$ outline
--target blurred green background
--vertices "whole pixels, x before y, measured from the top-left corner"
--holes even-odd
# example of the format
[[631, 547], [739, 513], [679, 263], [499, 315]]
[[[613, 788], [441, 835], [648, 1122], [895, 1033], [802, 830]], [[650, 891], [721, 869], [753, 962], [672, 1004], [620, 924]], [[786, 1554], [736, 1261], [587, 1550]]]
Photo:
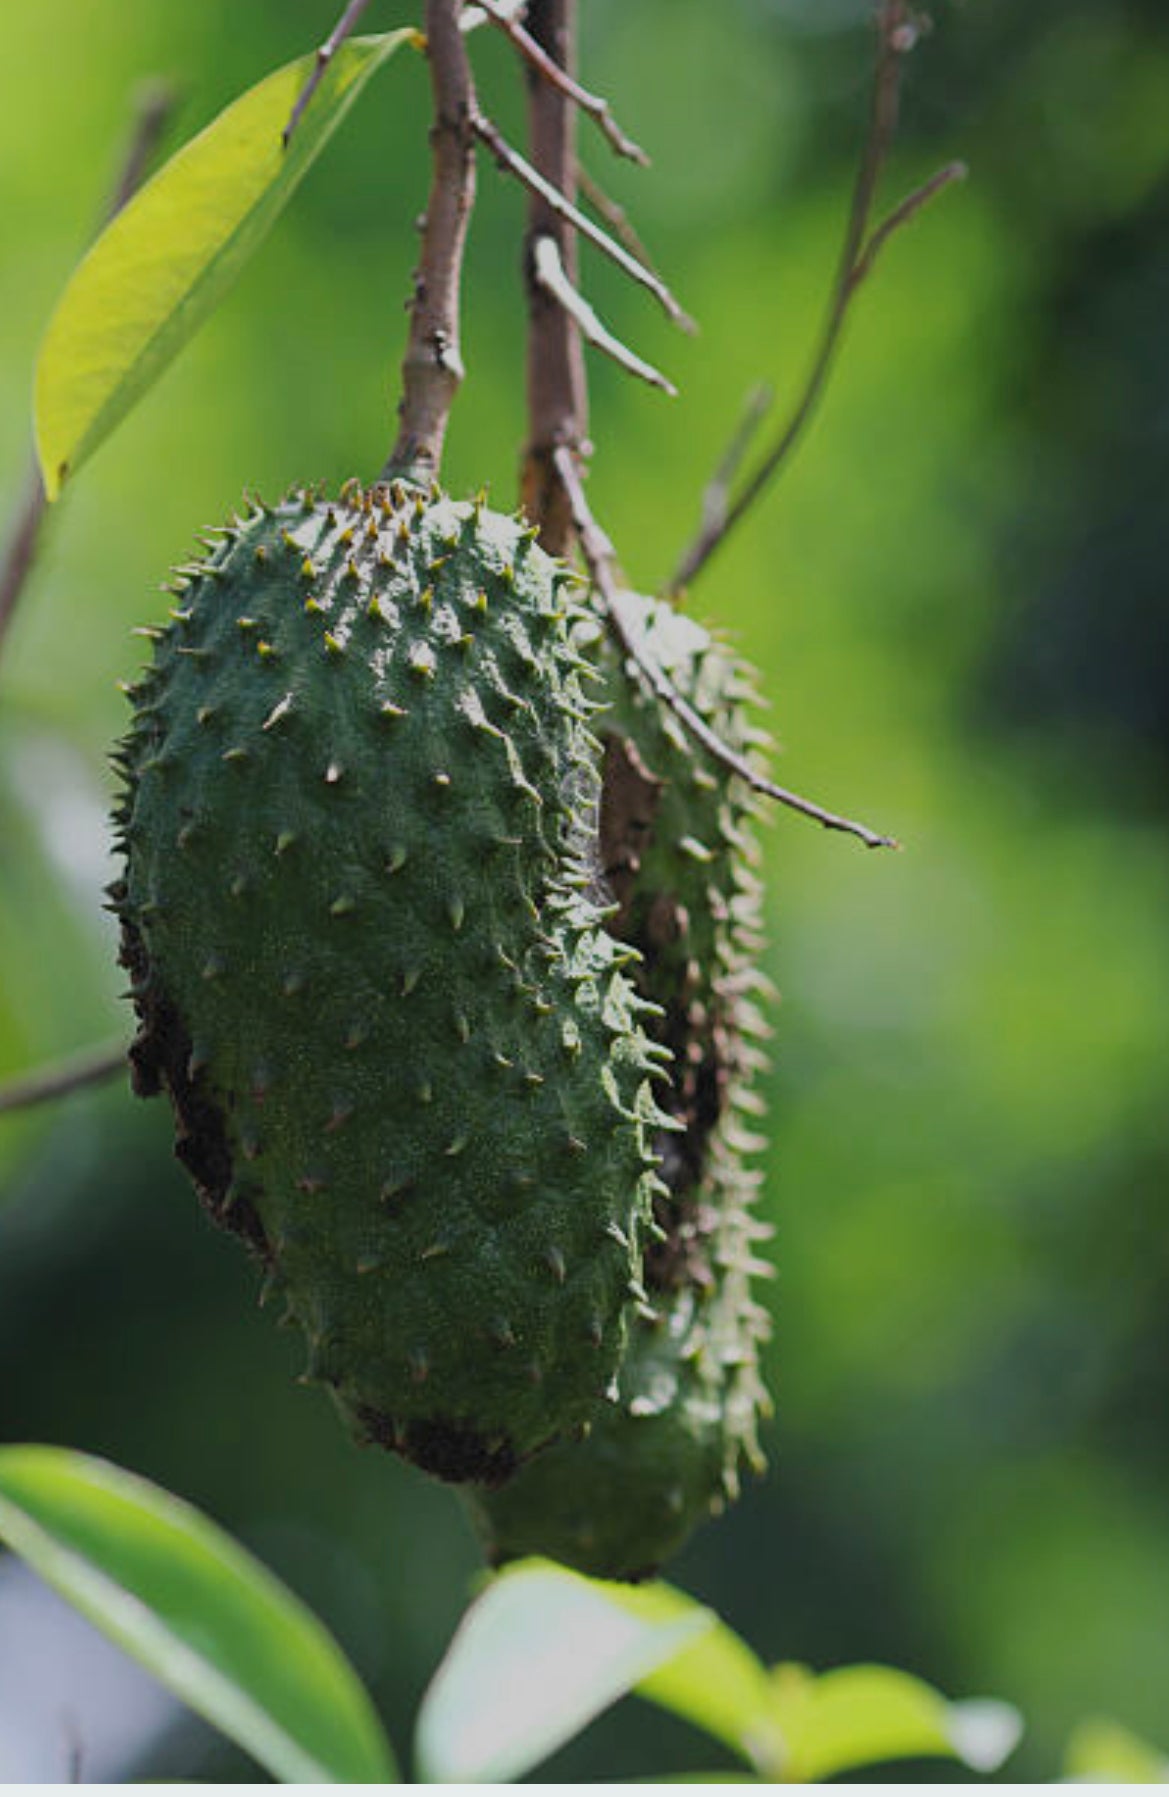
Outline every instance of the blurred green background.
[[[767, 830], [771, 973], [779, 986], [766, 1207], [777, 1228], [771, 1474], [671, 1568], [770, 1658], [891, 1661], [962, 1695], [993, 1692], [1021, 1705], [1030, 1727], [1013, 1776], [1049, 1777], [1070, 1724], [1099, 1709], [1169, 1745], [1169, 807], [1169, 530], [1169, 23], [1160, 0], [974, 0], [937, 8], [937, 29], [912, 58], [888, 201], [957, 155], [972, 177], [894, 243], [856, 310], [836, 383], [806, 449], [692, 593], [691, 610], [728, 628], [762, 669], [785, 782], [902, 837], [905, 853], [875, 855], [780, 813]], [[99, 888], [108, 877], [106, 747], [123, 722], [116, 684], [141, 662], [130, 628], [160, 615], [164, 572], [243, 491], [375, 472], [388, 446], [414, 233], [427, 185], [424, 71], [408, 59], [380, 76], [230, 300], [59, 507], [0, 669], [0, 1078], [128, 1028]], [[294, 1385], [302, 1349], [257, 1311], [253, 1269], [207, 1225], [171, 1159], [168, 1115], [113, 1089], [0, 1125], [0, 1436], [63, 1442], [112, 1456], [202, 1504], [262, 1554], [328, 1619], [371, 1682], [399, 1744], [466, 1597], [477, 1553], [454, 1496], [391, 1459], [352, 1449], [320, 1394]], [[605, 316], [682, 387], [674, 404], [593, 364], [594, 503], [639, 584], [660, 582], [695, 523], [699, 491], [756, 379], [796, 392], [833, 272], [867, 100], [870, 49], [864, 0], [584, 0], [584, 72], [655, 157], [648, 174], [617, 165], [585, 130], [586, 163], [627, 204], [702, 334], [685, 339], [588, 252], [584, 285]], [[30, 369], [43, 323], [101, 207], [138, 80], [160, 72], [182, 84], [174, 144], [269, 68], [315, 44], [333, 22], [329, 0], [8, 4], [0, 82], [0, 492], [16, 503], [28, 450]], [[467, 276], [467, 384], [451, 432], [447, 481], [511, 500], [523, 430], [521, 196], [485, 161]], [[631, 1702], [552, 1763], [566, 1780], [711, 1764], [700, 1738]], [[478, 34], [474, 53], [487, 106], [518, 137], [522, 85], [505, 46]], [[153, 1759], [155, 1770], [229, 1777], [240, 1765], [193, 1726]], [[414, 6], [374, 0], [369, 29], [412, 20]]]

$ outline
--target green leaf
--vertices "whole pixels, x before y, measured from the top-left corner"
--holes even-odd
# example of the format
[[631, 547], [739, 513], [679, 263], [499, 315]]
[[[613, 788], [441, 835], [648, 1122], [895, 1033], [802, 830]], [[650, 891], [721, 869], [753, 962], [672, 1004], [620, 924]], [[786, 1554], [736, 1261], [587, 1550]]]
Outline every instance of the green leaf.
[[1007, 1705], [987, 1700], [952, 1704], [925, 1683], [905, 1673], [875, 1665], [843, 1668], [818, 1676], [800, 1665], [780, 1665], [773, 1670], [774, 1711], [787, 1746], [785, 1780], [810, 1783], [883, 1761], [923, 1756], [956, 1758], [982, 1773], [993, 1771], [1015, 1747], [1022, 1729], [1017, 1713]]
[[1103, 1718], [1092, 1718], [1080, 1725], [1073, 1733], [1066, 1754], [1064, 1771], [1066, 1778], [1088, 1782], [1152, 1784], [1169, 1782], [1169, 1758], [1122, 1726]]
[[35, 379], [35, 422], [39, 460], [50, 500], [142, 397], [223, 297], [375, 70], [405, 43], [420, 41], [415, 30], [403, 29], [382, 35], [349, 39], [332, 59], [286, 150], [282, 132], [316, 61], [312, 54], [288, 64], [247, 91], [168, 161], [111, 222], [76, 269], [52, 317], [40, 351]]
[[196, 1510], [150, 1483], [103, 1461], [56, 1447], [0, 1447], [0, 1538], [104, 1633], [283, 1782], [382, 1782], [396, 1778], [392, 1755], [363, 1685], [324, 1626], [271, 1574]]
[[[785, 1763], [785, 1746], [774, 1712], [773, 1684], [765, 1666], [729, 1626], [716, 1619], [700, 1638], [664, 1666], [637, 1682], [637, 1694], [671, 1711], [725, 1743], [759, 1770], [774, 1772]], [[667, 1623], [694, 1611], [694, 1600], [669, 1585], [657, 1584], [638, 1588], [620, 1587], [616, 1599], [644, 1617]]]
[[498, 1576], [469, 1609], [422, 1703], [416, 1734], [418, 1777], [429, 1782], [507, 1782], [522, 1776], [627, 1691], [715, 1625], [712, 1613], [692, 1603], [665, 1615], [654, 1603], [654, 1587], [632, 1594], [627, 1587], [590, 1579], [544, 1561], [527, 1559]]

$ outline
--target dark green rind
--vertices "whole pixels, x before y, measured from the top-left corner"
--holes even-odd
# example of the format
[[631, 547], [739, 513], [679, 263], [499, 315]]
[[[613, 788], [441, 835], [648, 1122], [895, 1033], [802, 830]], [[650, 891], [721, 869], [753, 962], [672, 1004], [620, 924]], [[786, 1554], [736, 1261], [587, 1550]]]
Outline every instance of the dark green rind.
[[[754, 1257], [757, 1241], [769, 1232], [750, 1215], [757, 1175], [744, 1164], [758, 1142], [744, 1126], [743, 1112], [759, 1108], [751, 1083], [762, 1062], [757, 1040], [766, 1032], [748, 994], [761, 983], [752, 966], [759, 946], [760, 896], [751, 826], [754, 803], [741, 783], [712, 768], [622, 664], [609, 642], [596, 640], [593, 649], [604, 675], [607, 806], [624, 811], [624, 821], [602, 814], [602, 837], [609, 849], [608, 877], [622, 904], [611, 926], [642, 953], [635, 975], [641, 991], [661, 1008], [652, 1032], [669, 1049], [672, 1086], [663, 1102], [683, 1128], [658, 1142], [671, 1197], [654, 1203], [668, 1239], [649, 1248], [644, 1279], [654, 1317], [639, 1313], [619, 1380], [619, 1403], [598, 1411], [587, 1440], [558, 1443], [496, 1492], [467, 1494], [490, 1557], [497, 1562], [533, 1553], [549, 1555], [592, 1575], [633, 1579], [648, 1576], [680, 1548], [695, 1526], [737, 1493], [741, 1464], [760, 1471], [757, 1418], [770, 1407], [758, 1371], [758, 1348], [769, 1319], [751, 1295], [751, 1278], [771, 1271]], [[732, 747], [747, 753], [761, 740], [744, 715], [752, 693], [749, 673], [723, 645], [666, 605], [639, 602], [647, 649], [687, 699]]]
[[588, 731], [566, 577], [517, 520], [409, 488], [350, 489], [333, 505], [301, 495], [238, 521], [185, 579], [123, 743], [125, 878], [113, 892], [142, 1028], [134, 1053], [140, 1090], [169, 1089], [178, 1117], [178, 1150], [214, 1216], [252, 1242], [311, 1345], [307, 1377], [329, 1386], [359, 1435], [389, 1445], [443, 1478], [496, 1480], [603, 1404], [625, 1350], [653, 1183], [653, 1053], [638, 1020], [645, 1007], [620, 968], [632, 958], [605, 931], [583, 858], [595, 833], [597, 744]]

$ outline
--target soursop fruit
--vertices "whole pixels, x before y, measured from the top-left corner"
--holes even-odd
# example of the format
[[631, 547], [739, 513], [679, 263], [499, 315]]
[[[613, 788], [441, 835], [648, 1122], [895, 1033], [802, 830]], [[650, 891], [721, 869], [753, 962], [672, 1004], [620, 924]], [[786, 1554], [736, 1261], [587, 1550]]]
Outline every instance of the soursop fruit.
[[[641, 994], [657, 1006], [652, 1033], [668, 1054], [671, 1084], [662, 1100], [675, 1125], [657, 1139], [666, 1191], [655, 1197], [656, 1240], [647, 1244], [643, 1276], [649, 1302], [633, 1320], [631, 1339], [618, 1380], [618, 1403], [599, 1406], [587, 1439], [557, 1443], [497, 1492], [467, 1494], [489, 1555], [496, 1562], [532, 1553], [549, 1555], [594, 1575], [631, 1579], [647, 1576], [679, 1549], [694, 1527], [737, 1493], [741, 1464], [760, 1470], [757, 1418], [769, 1408], [757, 1361], [769, 1317], [752, 1295], [751, 1280], [771, 1271], [757, 1256], [757, 1242], [771, 1232], [750, 1213], [759, 1176], [748, 1163], [760, 1145], [747, 1123], [760, 1104], [752, 1084], [764, 1061], [758, 1042], [767, 1032], [752, 995], [766, 984], [755, 970], [761, 911], [752, 826], [754, 798], [742, 782], [706, 765], [671, 714], [647, 693], [608, 638], [593, 631], [589, 647], [604, 675], [602, 842], [606, 875], [618, 906], [609, 926], [617, 939], [640, 950], [634, 976]], [[754, 696], [749, 672], [726, 647], [668, 605], [627, 594], [625, 604], [649, 655], [723, 741], [745, 754], [764, 740], [748, 723], [746, 708]]]
[[112, 892], [141, 1028], [131, 1056], [139, 1092], [168, 1091], [177, 1117], [177, 1150], [212, 1216], [248, 1241], [309, 1342], [308, 1377], [329, 1387], [358, 1436], [393, 1448], [441, 1478], [499, 1482], [542, 1445], [588, 1422], [611, 1393], [636, 1314], [662, 1118], [650, 1090], [659, 1052], [642, 1030], [649, 1003], [626, 977], [632, 954], [606, 930], [594, 892], [598, 745], [589, 730], [570, 578], [517, 519], [398, 483], [365, 491], [352, 482], [334, 502], [304, 492], [236, 520], [185, 570], [151, 666], [132, 690], [133, 723], [118, 753], [126, 783], [118, 814], [126, 870]]

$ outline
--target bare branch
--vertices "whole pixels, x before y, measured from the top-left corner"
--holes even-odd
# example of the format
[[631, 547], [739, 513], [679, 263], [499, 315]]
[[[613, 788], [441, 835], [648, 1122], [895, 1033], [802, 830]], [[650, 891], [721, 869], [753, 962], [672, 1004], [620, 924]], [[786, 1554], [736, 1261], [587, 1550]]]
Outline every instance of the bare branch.
[[[47, 503], [38, 461], [34, 451], [30, 458], [22, 495], [16, 507], [0, 562], [0, 653], [19, 600], [34, 563]], [[156, 80], [145, 83], [135, 96], [135, 116], [101, 221], [105, 224], [118, 213], [141, 184], [176, 104], [176, 92], [169, 84]]]
[[626, 346], [608, 330], [591, 306], [571, 283], [565, 273], [555, 241], [549, 237], [540, 237], [535, 243], [533, 253], [533, 273], [536, 280], [574, 320], [586, 340], [630, 373], [674, 398], [678, 390], [664, 375]]
[[459, 21], [460, 0], [426, 0], [426, 36], [434, 102], [433, 169], [419, 268], [416, 272], [409, 336], [403, 363], [399, 435], [384, 472], [426, 484], [437, 477], [450, 410], [464, 375], [460, 344], [459, 303], [462, 260], [475, 191], [474, 122], [478, 114], [473, 82]]
[[571, 454], [562, 450], [555, 453], [555, 464], [570, 504], [581, 550], [621, 648], [652, 694], [676, 716], [683, 727], [719, 765], [745, 782], [749, 788], [832, 830], [852, 835], [870, 848], [901, 846], [893, 838], [877, 833], [863, 824], [829, 811], [767, 779], [723, 741], [683, 697], [647, 651], [618, 581], [613, 546], [593, 517]]
[[[551, 460], [554, 449], [565, 445], [578, 462], [589, 455], [587, 374], [577, 319], [552, 297], [537, 277], [536, 250], [544, 238], [554, 243], [565, 279], [575, 286], [579, 276], [579, 246], [573, 223], [535, 191], [529, 193], [523, 269], [529, 309], [526, 356], [528, 435], [520, 476], [523, 507], [539, 530], [541, 544], [550, 554], [568, 556], [573, 542], [573, 526], [565, 496]], [[572, 202], [576, 202], [578, 113], [563, 91], [529, 67], [527, 80], [530, 159], [549, 185]], [[526, 14], [527, 29], [544, 54], [571, 76], [575, 76], [578, 32], [578, 0], [532, 0]]]
[[25, 478], [24, 490], [14, 514], [0, 566], [0, 646], [3, 640], [34, 563], [47, 501], [38, 461], [34, 455], [31, 459]]
[[475, 132], [491, 151], [501, 168], [515, 176], [528, 190], [543, 199], [549, 208], [574, 226], [580, 235], [591, 242], [656, 298], [673, 322], [688, 330], [694, 329], [693, 322], [682, 309], [664, 282], [596, 224], [509, 145], [495, 125], [480, 114], [473, 122]]
[[292, 137], [306, 109], [319, 86], [332, 60], [341, 46], [352, 33], [369, 3], [369, 0], [350, 0], [329, 38], [317, 48], [313, 69], [295, 104], [282, 134], [283, 147], [287, 150]]
[[0, 1114], [10, 1113], [62, 1098], [80, 1090], [105, 1082], [125, 1070], [128, 1064], [128, 1050], [124, 1043], [92, 1049], [29, 1073], [0, 1086]]
[[778, 438], [733, 501], [724, 504], [717, 518], [704, 510], [702, 525], [664, 590], [671, 597], [691, 583], [795, 449], [812, 418], [825, 389], [838, 350], [851, 301], [889, 238], [936, 195], [966, 173], [963, 164], [949, 164], [902, 202], [879, 226], [870, 228], [875, 192], [897, 128], [902, 62], [919, 37], [920, 23], [911, 16], [904, 0], [883, 0], [878, 16], [878, 46], [869, 126], [856, 180], [840, 262], [818, 350], [802, 392]]
[[550, 56], [529, 32], [496, 0], [476, 0], [477, 8], [507, 35], [519, 52], [539, 74], [572, 101], [580, 110], [593, 119], [616, 152], [642, 166], [649, 166], [649, 159], [645, 152], [618, 127], [604, 98], [586, 90]]
[[872, 232], [852, 272], [850, 289], [853, 293], [870, 272], [882, 248], [895, 233], [907, 224], [928, 204], [948, 186], [966, 179], [969, 169], [964, 162], [954, 161], [944, 166], [900, 202]]

